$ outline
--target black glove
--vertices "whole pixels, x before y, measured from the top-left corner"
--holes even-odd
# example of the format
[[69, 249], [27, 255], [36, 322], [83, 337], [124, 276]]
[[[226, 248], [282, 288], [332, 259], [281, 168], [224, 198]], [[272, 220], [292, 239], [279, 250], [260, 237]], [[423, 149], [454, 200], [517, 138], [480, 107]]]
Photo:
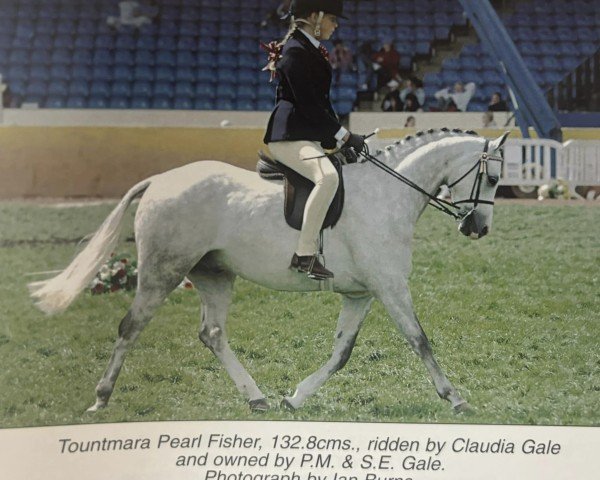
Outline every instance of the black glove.
[[365, 144], [364, 136], [351, 133], [350, 134], [348, 139], [345, 143], [344, 146], [352, 147], [357, 153], [361, 152], [364, 148]]

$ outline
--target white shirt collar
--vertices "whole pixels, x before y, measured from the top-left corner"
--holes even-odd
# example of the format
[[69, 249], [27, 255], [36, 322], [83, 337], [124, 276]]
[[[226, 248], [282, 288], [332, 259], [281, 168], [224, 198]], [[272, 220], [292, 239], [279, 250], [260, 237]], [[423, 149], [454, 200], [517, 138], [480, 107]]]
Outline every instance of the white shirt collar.
[[304, 34], [315, 47], [316, 48], [318, 49], [321, 44], [318, 40], [304, 30], [303, 29], [299, 29], [300, 32]]

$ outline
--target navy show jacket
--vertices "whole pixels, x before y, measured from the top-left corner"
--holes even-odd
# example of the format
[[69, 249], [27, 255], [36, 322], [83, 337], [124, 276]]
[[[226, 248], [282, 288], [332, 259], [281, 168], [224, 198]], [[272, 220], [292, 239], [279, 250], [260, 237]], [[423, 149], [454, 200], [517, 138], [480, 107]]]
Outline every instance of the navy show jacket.
[[330, 101], [330, 92], [332, 77], [332, 69], [329, 62], [301, 31], [295, 31], [282, 49], [282, 56], [276, 65], [279, 82], [277, 89], [276, 104], [269, 120], [264, 142], [308, 140], [320, 142], [323, 148], [331, 149], [336, 147], [335, 134], [340, 130], [341, 125]]

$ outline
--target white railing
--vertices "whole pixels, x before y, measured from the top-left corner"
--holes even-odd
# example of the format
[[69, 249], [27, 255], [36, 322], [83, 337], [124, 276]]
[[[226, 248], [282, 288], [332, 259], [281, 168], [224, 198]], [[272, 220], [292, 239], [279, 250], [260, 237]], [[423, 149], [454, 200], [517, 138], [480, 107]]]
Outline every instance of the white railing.
[[504, 163], [501, 181], [502, 185], [531, 187], [547, 184], [559, 179], [566, 180], [573, 189], [578, 186], [600, 186], [600, 141], [590, 140], [570, 140], [563, 144], [554, 140], [544, 139], [509, 139], [505, 145], [504, 150]]

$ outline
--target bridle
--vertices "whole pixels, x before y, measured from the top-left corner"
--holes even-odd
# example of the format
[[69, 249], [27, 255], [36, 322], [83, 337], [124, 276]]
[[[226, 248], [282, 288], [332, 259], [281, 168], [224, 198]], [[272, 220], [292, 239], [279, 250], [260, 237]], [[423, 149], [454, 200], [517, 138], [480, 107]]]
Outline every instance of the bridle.
[[[455, 202], [450, 202], [432, 195], [414, 182], [396, 171], [371, 154], [366, 143], [362, 151], [358, 152], [358, 156], [371, 163], [429, 198], [429, 205], [451, 216], [456, 220], [461, 221], [473, 214], [479, 204], [494, 205], [494, 201], [483, 200], [479, 198], [484, 175], [491, 185], [496, 185], [499, 180], [499, 176], [490, 175], [488, 171], [488, 161], [495, 161], [503, 162], [503, 157], [488, 154], [489, 144], [489, 140], [486, 140], [484, 148], [477, 161], [468, 171], [451, 184], [447, 185], [449, 188], [453, 188], [462, 181], [472, 172], [477, 169], [478, 172], [473, 184], [470, 195], [468, 199]], [[463, 204], [468, 203], [474, 204], [471, 209], [465, 212], [460, 212], [459, 204]]]

